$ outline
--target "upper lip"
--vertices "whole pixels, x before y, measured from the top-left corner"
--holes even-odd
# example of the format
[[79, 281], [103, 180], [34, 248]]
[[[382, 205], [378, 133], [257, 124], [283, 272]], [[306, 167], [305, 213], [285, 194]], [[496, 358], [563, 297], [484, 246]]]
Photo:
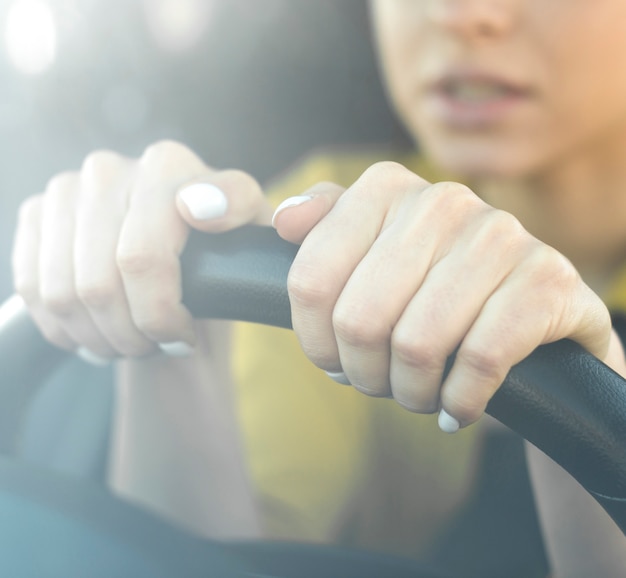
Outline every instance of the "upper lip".
[[444, 91], [457, 84], [464, 83], [489, 84], [500, 87], [513, 93], [524, 94], [531, 92], [528, 84], [504, 74], [497, 73], [476, 68], [457, 68], [450, 69], [435, 76], [431, 82], [427, 83], [431, 90], [440, 91]]

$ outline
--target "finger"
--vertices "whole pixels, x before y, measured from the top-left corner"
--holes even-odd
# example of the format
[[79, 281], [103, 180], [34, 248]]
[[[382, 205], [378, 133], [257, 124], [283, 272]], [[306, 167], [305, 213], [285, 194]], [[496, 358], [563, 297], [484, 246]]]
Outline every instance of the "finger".
[[113, 152], [103, 151], [88, 156], [83, 166], [80, 179], [81, 193], [78, 204], [75, 229], [74, 260], [76, 292], [97, 328], [119, 356], [142, 356], [155, 350], [156, 346], [134, 325], [121, 276], [117, 267], [116, 258], [118, 240], [128, 202], [129, 189], [136, 163]]
[[182, 304], [181, 272], [179, 258], [188, 237], [188, 226], [176, 208], [176, 191], [189, 180], [189, 175], [207, 174], [209, 170], [200, 159], [185, 147], [177, 143], [166, 141], [149, 147], [139, 161], [137, 175], [129, 197], [128, 210], [121, 229], [116, 255], [117, 265], [121, 275], [134, 325], [149, 339], [171, 350], [188, 353], [196, 341], [191, 315]]
[[80, 301], [76, 292], [73, 257], [75, 224], [75, 204], [80, 185], [78, 173], [64, 173], [52, 179], [43, 198], [43, 204], [41, 216], [41, 233], [39, 255], [39, 295], [41, 305], [56, 321], [71, 338], [78, 345], [86, 348], [101, 358], [112, 358], [116, 352], [100, 333], [87, 311]]
[[436, 249], [436, 239], [432, 237], [422, 243], [416, 243], [412, 231], [423, 229], [422, 214], [412, 214], [409, 228], [404, 220], [397, 221], [383, 231], [353, 271], [337, 301], [333, 314], [333, 324], [341, 365], [350, 383], [362, 392], [374, 396], [387, 396], [391, 394], [390, 371], [392, 332], [407, 305], [421, 286], [431, 266]]
[[[450, 420], [455, 420], [462, 428], [478, 420], [484, 412], [488, 402], [503, 381], [511, 367], [530, 354], [539, 343], [540, 331], [535, 327], [518, 327], [515, 332], [508, 333], [493, 326], [493, 314], [502, 308], [491, 302], [486, 305], [481, 316], [465, 339], [456, 355], [452, 369], [441, 389], [441, 405]], [[498, 326], [520, 321], [511, 315], [505, 315], [505, 311], [500, 311], [503, 315], [498, 320]], [[542, 319], [532, 316], [529, 320], [540, 323]]]
[[454, 235], [455, 243], [440, 260], [432, 264], [421, 286], [404, 310], [392, 336], [390, 377], [394, 399], [409, 410], [424, 413], [436, 412], [440, 404], [440, 390], [446, 361], [462, 341], [490, 297], [525, 254], [524, 244], [511, 242], [511, 217], [505, 213], [496, 212], [478, 203], [470, 210], [465, 209], [467, 223]]
[[265, 199], [261, 188], [257, 181], [245, 172], [232, 170], [216, 172], [208, 172], [209, 168], [205, 166], [203, 175], [190, 182], [186, 182], [178, 191], [176, 202], [179, 211], [184, 220], [193, 228], [206, 232], [219, 232], [229, 230], [250, 223], [269, 225], [271, 221], [271, 208]]
[[[483, 414], [488, 402], [504, 380], [510, 368], [526, 357], [539, 345], [570, 336], [581, 321], [577, 318], [578, 298], [584, 286], [570, 274], [562, 275], [557, 261], [566, 261], [556, 251], [538, 243], [538, 248], [508, 276], [488, 300], [459, 348], [452, 369], [441, 389], [441, 400], [443, 409], [463, 426], [473, 423]], [[607, 318], [604, 331], [610, 340], [610, 325]]]
[[43, 196], [39, 195], [28, 198], [22, 203], [18, 215], [18, 220], [14, 240], [12, 255], [12, 265], [13, 279], [15, 290], [23, 299], [27, 305], [31, 305], [39, 300], [39, 271], [38, 267], [39, 259], [41, 216]]
[[48, 341], [61, 348], [72, 351], [76, 348], [76, 343], [72, 340], [51, 315], [47, 314], [41, 306], [39, 294], [39, 258], [41, 215], [43, 200], [43, 195], [28, 198], [20, 208], [14, 242], [12, 256], [13, 279], [16, 292], [20, 295], [28, 307], [31, 316], [41, 332]]
[[345, 192], [345, 188], [335, 184], [323, 182], [315, 185], [301, 195], [288, 198], [279, 205], [273, 215], [272, 224], [276, 229], [279, 235], [286, 240], [293, 243], [301, 243], [317, 223], [328, 214], [340, 196]]
[[[351, 276], [370, 249], [383, 228], [388, 212], [406, 195], [426, 187], [426, 182], [398, 165], [387, 163], [382, 163], [367, 170], [336, 202], [328, 213], [305, 238], [291, 268], [288, 281], [294, 328], [306, 355], [319, 367], [328, 371], [337, 372], [342, 370], [333, 320], [333, 313], [338, 299]], [[385, 189], [389, 190], [388, 194], [380, 194]]]

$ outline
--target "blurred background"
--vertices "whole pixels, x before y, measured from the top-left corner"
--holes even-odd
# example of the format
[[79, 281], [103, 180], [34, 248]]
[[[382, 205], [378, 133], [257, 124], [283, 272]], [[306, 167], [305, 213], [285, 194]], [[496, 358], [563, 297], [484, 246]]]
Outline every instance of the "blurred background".
[[295, 162], [309, 150], [326, 144], [403, 142], [404, 136], [386, 105], [370, 41], [365, 0], [85, 0], [0, 0], [0, 196], [2, 221], [0, 232], [0, 289], [2, 296], [10, 295], [9, 256], [18, 201], [43, 189], [47, 180], [58, 171], [78, 168], [85, 155], [96, 148], [111, 148], [129, 155], [138, 155], [148, 143], [161, 138], [181, 139], [215, 167], [235, 167], [247, 170], [263, 182]]

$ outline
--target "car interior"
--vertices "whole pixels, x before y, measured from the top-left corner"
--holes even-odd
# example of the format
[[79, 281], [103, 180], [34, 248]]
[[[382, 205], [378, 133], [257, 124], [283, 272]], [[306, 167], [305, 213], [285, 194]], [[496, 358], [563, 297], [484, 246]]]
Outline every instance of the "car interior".
[[[513, 369], [487, 410], [510, 429], [490, 435], [481, 457], [481, 484], [456, 523], [422, 562], [331, 546], [274, 542], [225, 543], [203, 540], [112, 494], [106, 487], [108, 439], [114, 397], [112, 368], [94, 368], [45, 343], [10, 286], [10, 247], [19, 200], [39, 190], [54, 171], [77, 165], [89, 149], [111, 148], [135, 155], [149, 142], [164, 137], [183, 140], [217, 166], [240, 166], [266, 184], [312, 150], [325, 146], [380, 145], [396, 149], [410, 144], [386, 103], [370, 44], [365, 2], [356, 0], [305, 2], [236, 0], [208, 3], [195, 17], [204, 19], [194, 44], [176, 44], [176, 35], [163, 32], [148, 13], [151, 2], [90, 0], [83, 4], [67, 2], [55, 65], [41, 76], [25, 75], [7, 61], [0, 64], [7, 105], [0, 115], [8, 161], [0, 174], [3, 223], [0, 234], [0, 287], [5, 299], [0, 311], [0, 570], [2, 576], [262, 577], [369, 576], [432, 578], [545, 577], [547, 565], [524, 458], [523, 439], [531, 441], [577, 478], [626, 533], [626, 390], [624, 380], [573, 343], [565, 341], [543, 347]], [[297, 248], [279, 239], [271, 229], [247, 227], [211, 238], [193, 233], [183, 256], [184, 302], [196, 317], [231, 319], [291, 328], [285, 278]]]

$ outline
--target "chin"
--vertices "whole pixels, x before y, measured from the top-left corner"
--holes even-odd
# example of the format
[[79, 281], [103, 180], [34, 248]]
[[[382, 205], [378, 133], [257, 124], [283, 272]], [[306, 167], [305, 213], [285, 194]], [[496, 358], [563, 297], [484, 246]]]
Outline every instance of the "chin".
[[455, 139], [420, 140], [420, 148], [432, 163], [446, 173], [453, 175], [460, 180], [490, 179], [494, 178], [503, 179], [516, 179], [525, 177], [537, 171], [541, 164], [539, 156], [512, 144], [493, 141], [485, 143], [485, 139], [478, 139], [465, 138], [462, 143]]

